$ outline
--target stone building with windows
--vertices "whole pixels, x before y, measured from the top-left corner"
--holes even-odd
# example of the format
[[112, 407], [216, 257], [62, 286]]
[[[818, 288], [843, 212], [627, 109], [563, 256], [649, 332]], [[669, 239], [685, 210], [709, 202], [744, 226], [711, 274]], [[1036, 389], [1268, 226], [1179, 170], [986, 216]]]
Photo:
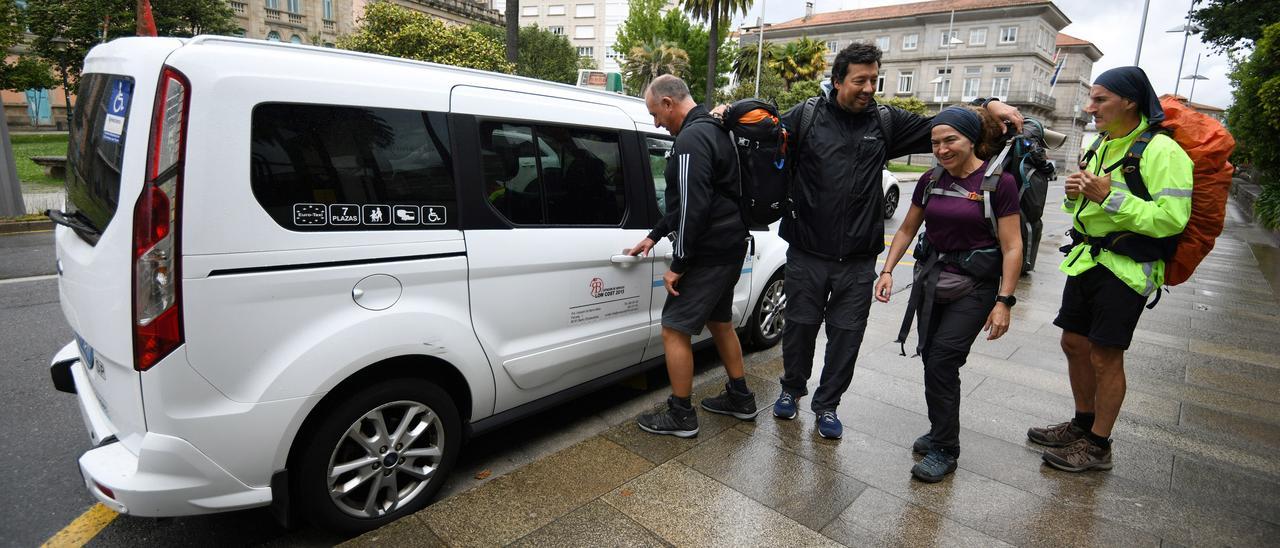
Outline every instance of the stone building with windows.
[[[366, 5], [374, 0], [228, 0], [239, 25], [238, 35], [253, 38], [330, 47], [336, 43], [338, 37], [353, 32], [356, 22], [363, 15]], [[432, 16], [451, 24], [486, 23], [496, 25], [504, 25], [502, 13], [491, 8], [487, 0], [382, 0]]]
[[[1088, 42], [1059, 34], [1071, 21], [1051, 0], [936, 0], [924, 2], [822, 13], [809, 12], [803, 17], [764, 27], [764, 40], [781, 44], [807, 36], [827, 44], [827, 62], [833, 62], [837, 52], [856, 40], [875, 44], [884, 52], [876, 94], [888, 97], [914, 97], [926, 103], [932, 111], [979, 97], [997, 97], [1060, 132], [1077, 134], [1086, 121], [1082, 112], [1076, 121], [1076, 130], [1072, 130], [1074, 98], [1081, 84], [1085, 86], [1084, 98], [1093, 64], [1102, 53]], [[1057, 84], [1050, 85], [1055, 69], [1055, 53], [1066, 62]], [[1074, 157], [1078, 151], [1056, 150], [1053, 155], [1059, 164]], [[755, 43], [760, 36], [751, 28], [741, 36], [741, 43]]]
[[[600, 70], [611, 72], [619, 71], [623, 56], [613, 50], [619, 26], [625, 21], [629, 13], [629, 4], [627, 0], [520, 0], [520, 27], [537, 25], [554, 33], [566, 36], [578, 52], [579, 57], [590, 58]], [[667, 0], [667, 10], [676, 6], [676, 0]], [[494, 7], [505, 5], [505, 0], [494, 0]]]

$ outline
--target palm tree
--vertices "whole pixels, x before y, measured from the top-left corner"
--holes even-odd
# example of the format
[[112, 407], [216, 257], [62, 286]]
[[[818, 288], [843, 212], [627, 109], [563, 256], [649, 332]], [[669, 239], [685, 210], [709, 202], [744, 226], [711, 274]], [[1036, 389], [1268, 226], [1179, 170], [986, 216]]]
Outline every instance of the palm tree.
[[743, 82], [754, 79], [756, 75], [757, 63], [758, 59], [767, 69], [771, 69], [782, 50], [778, 45], [771, 42], [764, 42], [763, 54], [758, 56], [757, 51], [758, 45], [754, 43], [744, 45], [737, 50], [737, 54], [732, 65], [732, 70], [738, 81]]
[[519, 27], [519, 0], [505, 0], [506, 49], [506, 60], [513, 65], [517, 62]]
[[815, 80], [821, 78], [827, 67], [825, 56], [828, 50], [824, 44], [806, 36], [799, 40], [787, 43], [780, 53], [775, 58], [774, 65], [786, 83], [786, 87], [789, 91], [793, 83], [804, 80]]
[[714, 103], [715, 98], [716, 70], [718, 49], [720, 45], [719, 32], [719, 25], [721, 21], [729, 21], [737, 13], [745, 13], [752, 4], [752, 0], [681, 0], [681, 6], [692, 18], [709, 22], [709, 30], [706, 92], [704, 102], [709, 109]]
[[689, 58], [687, 52], [671, 43], [645, 43], [638, 46], [633, 47], [626, 57], [622, 65], [622, 69], [628, 88], [641, 93], [653, 79], [664, 74], [674, 74], [682, 77], [689, 69]]

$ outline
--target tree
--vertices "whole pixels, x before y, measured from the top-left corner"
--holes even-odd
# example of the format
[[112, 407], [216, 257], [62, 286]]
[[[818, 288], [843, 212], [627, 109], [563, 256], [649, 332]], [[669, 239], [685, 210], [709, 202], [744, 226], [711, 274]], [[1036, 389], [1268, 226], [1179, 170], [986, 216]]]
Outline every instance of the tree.
[[805, 80], [794, 83], [790, 88], [779, 95], [777, 101], [778, 107], [781, 111], [785, 111], [803, 102], [809, 98], [820, 95], [822, 92], [821, 82], [815, 78], [811, 80]]
[[439, 19], [386, 2], [375, 2], [367, 5], [365, 13], [352, 34], [339, 38], [337, 47], [345, 49], [498, 72], [511, 73], [515, 68], [504, 59], [502, 45], [467, 27], [447, 25]]
[[1264, 1], [1252, 0], [1209, 0], [1206, 6], [1193, 13], [1193, 21], [1204, 28], [1201, 40], [1209, 44], [1219, 51], [1228, 52], [1240, 51], [1249, 47], [1263, 36], [1264, 29], [1269, 25], [1280, 21], [1280, 2], [1273, 0]]
[[918, 115], [926, 116], [928, 112], [928, 107], [924, 102], [915, 97], [908, 96], [906, 97], [896, 97], [878, 98], [876, 103], [888, 106], [894, 106]]
[[755, 92], [754, 74], [751, 79], [740, 79], [733, 90], [721, 98], [721, 102], [730, 102], [746, 98], [757, 98], [778, 103], [778, 98], [785, 92], [785, 84], [780, 75], [767, 66], [761, 75], [759, 94]]
[[1259, 182], [1263, 190], [1255, 205], [1255, 212], [1259, 221], [1270, 228], [1280, 228], [1280, 147], [1275, 146], [1275, 137], [1280, 131], [1280, 23], [1274, 23], [1265, 29], [1250, 57], [1238, 63], [1230, 76], [1233, 84], [1233, 104], [1228, 110], [1228, 125], [1238, 145], [1232, 159], [1236, 164], [1252, 164], [1261, 174]]
[[518, 60], [519, 16], [519, 4], [518, 0], [506, 0], [505, 5], [505, 28], [506, 32], [505, 39], [505, 57], [508, 64], [516, 64]]
[[[717, 37], [722, 36], [720, 25], [721, 21], [731, 21], [734, 15], [738, 13], [745, 13], [751, 5], [751, 0], [682, 0], [682, 7], [694, 20], [701, 20], [709, 22], [708, 36]], [[713, 101], [719, 65], [718, 60], [719, 40], [713, 41], [709, 40], [707, 46], [707, 55], [704, 103], [709, 107]]]
[[[45, 88], [54, 86], [49, 65], [29, 55], [21, 55], [12, 64], [6, 60], [0, 63], [0, 87], [7, 90], [20, 91], [35, 88]], [[17, 177], [7, 123], [4, 117], [0, 115], [0, 146], [4, 146], [0, 186], [0, 216], [17, 216], [25, 213], [20, 183]], [[8, 52], [23, 39], [26, 23], [24, 15], [13, 0], [2, 0], [0, 4], [0, 48]]]
[[725, 75], [730, 71], [733, 57], [732, 45], [727, 42], [728, 27], [721, 29], [718, 37], [713, 40], [707, 29], [700, 25], [695, 24], [681, 11], [671, 10], [663, 17], [660, 35], [663, 40], [671, 42], [688, 54], [690, 67], [681, 76], [690, 88], [695, 101], [702, 103], [709, 97], [704, 93], [707, 87], [707, 76], [713, 72], [700, 70], [711, 65], [708, 56], [710, 44], [717, 43], [714, 74], [715, 79], [710, 98], [714, 98], [714, 91], [729, 82]]
[[624, 60], [622, 68], [625, 81], [627, 88], [642, 92], [654, 78], [664, 74], [681, 74], [689, 68], [689, 58], [687, 52], [669, 43], [661, 44], [647, 44], [635, 46]]
[[666, 4], [666, 0], [630, 0], [628, 16], [618, 27], [613, 50], [624, 57], [630, 53], [632, 48], [649, 43], [655, 43], [671, 39], [663, 34], [663, 17], [661, 11]]
[[153, 16], [159, 36], [177, 36], [186, 37], [207, 34], [231, 35], [238, 29], [229, 3], [224, 0], [151, 0]]
[[778, 45], [771, 42], [764, 42], [763, 54], [758, 54], [759, 47], [757, 43], [746, 44], [738, 48], [732, 64], [732, 71], [739, 81], [754, 80], [758, 61], [770, 72], [771, 66], [780, 55], [781, 49]]
[[787, 43], [777, 57], [774, 65], [785, 81], [789, 90], [794, 82], [806, 80], [815, 80], [821, 77], [825, 72], [827, 65], [825, 58], [828, 48], [822, 43], [805, 36], [799, 40]]
[[[575, 49], [564, 36], [557, 35], [536, 25], [521, 27], [518, 37], [518, 54], [514, 73], [522, 76], [563, 83], [576, 84], [579, 59]], [[497, 43], [502, 43], [505, 39], [505, 30], [496, 26], [484, 24], [476, 24], [472, 29]]]

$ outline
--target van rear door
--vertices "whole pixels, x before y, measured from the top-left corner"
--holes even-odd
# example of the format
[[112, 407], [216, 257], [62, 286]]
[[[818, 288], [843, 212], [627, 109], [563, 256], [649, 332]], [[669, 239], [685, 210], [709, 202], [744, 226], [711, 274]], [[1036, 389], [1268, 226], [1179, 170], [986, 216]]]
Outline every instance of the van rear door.
[[94, 441], [113, 435], [136, 455], [145, 428], [139, 374], [134, 365], [133, 330], [133, 211], [143, 185], [152, 111], [160, 69], [166, 56], [183, 43], [178, 39], [121, 39], [94, 48], [86, 58], [77, 99], [70, 121], [66, 209], [61, 215], [68, 223], [58, 227], [55, 235], [61, 307], [68, 323], [76, 334], [88, 385], [78, 387], [85, 405], [98, 405], [109, 419], [109, 432], [99, 432]]

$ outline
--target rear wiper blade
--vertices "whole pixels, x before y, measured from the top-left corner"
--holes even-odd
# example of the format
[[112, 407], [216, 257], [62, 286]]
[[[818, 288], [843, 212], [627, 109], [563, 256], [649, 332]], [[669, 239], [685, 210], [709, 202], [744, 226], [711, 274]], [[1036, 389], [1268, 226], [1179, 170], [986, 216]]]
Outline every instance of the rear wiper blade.
[[46, 210], [45, 215], [57, 224], [65, 226], [81, 232], [97, 235], [101, 235], [101, 231], [82, 218], [78, 213], [67, 213], [62, 210]]

